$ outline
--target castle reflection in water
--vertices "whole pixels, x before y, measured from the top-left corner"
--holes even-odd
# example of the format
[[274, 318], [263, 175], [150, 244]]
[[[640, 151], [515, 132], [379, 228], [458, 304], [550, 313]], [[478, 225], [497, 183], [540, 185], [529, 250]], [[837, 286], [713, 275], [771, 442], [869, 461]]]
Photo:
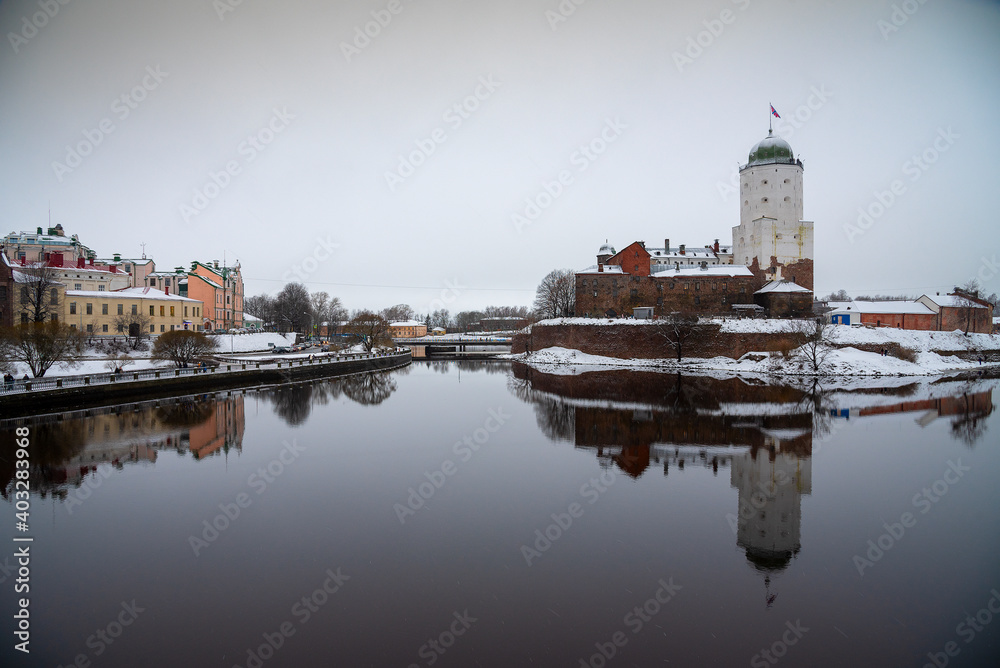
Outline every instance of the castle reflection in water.
[[623, 370], [574, 372], [568, 367], [549, 374], [515, 362], [509, 389], [521, 399], [534, 405], [540, 428], [552, 439], [571, 442], [575, 447], [592, 450], [603, 466], [614, 467], [635, 479], [660, 469], [663, 476], [678, 475], [693, 467], [708, 468], [715, 474], [728, 467], [730, 485], [738, 491], [737, 507], [727, 516], [739, 545], [754, 568], [768, 575], [785, 569], [801, 548], [802, 496], [812, 493], [812, 456], [815, 438], [821, 438], [836, 428], [839, 421], [912, 411], [922, 427], [939, 418], [950, 418], [952, 435], [972, 445], [983, 435], [986, 417], [993, 411], [992, 390], [996, 381], [975, 382], [915, 383], [892, 387], [869, 386], [850, 390], [822, 390], [818, 383], [807, 381], [797, 387], [770, 384], [756, 379], [711, 377]]

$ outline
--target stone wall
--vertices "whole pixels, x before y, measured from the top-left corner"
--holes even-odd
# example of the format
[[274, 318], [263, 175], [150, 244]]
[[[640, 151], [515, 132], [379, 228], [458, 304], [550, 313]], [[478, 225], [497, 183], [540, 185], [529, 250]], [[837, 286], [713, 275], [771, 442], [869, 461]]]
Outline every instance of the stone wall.
[[[676, 357], [676, 352], [661, 334], [659, 325], [653, 324], [591, 325], [560, 325], [534, 325], [529, 333], [515, 335], [512, 342], [512, 353], [530, 352], [552, 347], [560, 347], [578, 350], [585, 353], [617, 358], [656, 359]], [[693, 326], [694, 334], [683, 346], [683, 357], [709, 358], [721, 356], [737, 359], [748, 352], [765, 352], [789, 350], [802, 344], [804, 336], [792, 333], [770, 334], [723, 333], [719, 324], [702, 324]]]

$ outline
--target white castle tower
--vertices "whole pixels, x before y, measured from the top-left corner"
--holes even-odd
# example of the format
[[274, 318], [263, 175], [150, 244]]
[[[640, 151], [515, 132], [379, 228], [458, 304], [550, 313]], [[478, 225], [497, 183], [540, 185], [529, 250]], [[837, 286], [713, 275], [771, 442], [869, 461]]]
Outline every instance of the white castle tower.
[[812, 290], [813, 222], [803, 221], [803, 163], [796, 159], [789, 144], [769, 130], [768, 136], [752, 148], [747, 164], [740, 168], [740, 225], [733, 228], [733, 262], [752, 266], [755, 259], [760, 270], [764, 271], [769, 279], [789, 279], [808, 289]]

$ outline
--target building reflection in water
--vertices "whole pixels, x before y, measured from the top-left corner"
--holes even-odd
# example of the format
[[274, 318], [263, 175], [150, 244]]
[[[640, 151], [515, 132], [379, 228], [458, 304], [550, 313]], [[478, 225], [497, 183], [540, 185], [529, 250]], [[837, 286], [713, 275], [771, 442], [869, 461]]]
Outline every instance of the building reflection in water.
[[855, 418], [913, 411], [922, 426], [941, 416], [952, 417], [952, 435], [970, 444], [983, 436], [987, 417], [992, 411], [993, 382], [916, 383], [902, 387], [825, 391], [815, 382], [798, 387], [769, 384], [755, 379], [722, 379], [666, 373], [615, 370], [578, 373], [547, 374], [515, 362], [509, 385], [514, 395], [534, 405], [539, 426], [552, 440], [572, 442], [575, 447], [593, 450], [602, 467], [614, 467], [637, 479], [656, 466], [667, 477], [694, 467], [711, 469], [714, 475], [728, 466], [730, 484], [738, 492], [737, 509], [727, 519], [750, 565], [763, 574], [768, 606], [775, 599], [770, 589], [771, 576], [786, 569], [801, 548], [802, 496], [812, 494], [812, 438], [824, 435], [838, 417]]
[[[126, 465], [153, 465], [161, 451], [170, 451], [200, 459], [241, 450], [245, 423], [243, 393], [231, 392], [212, 395], [193, 396], [50, 415], [6, 422], [0, 429], [7, 431], [23, 424], [30, 424], [32, 437], [32, 489], [43, 496], [66, 497], [68, 490], [82, 485], [87, 476], [95, 474], [101, 464], [120, 470]], [[13, 471], [2, 471], [5, 495], [10, 489]]]
[[[0, 432], [12, 433], [17, 426], [31, 427], [32, 449], [30, 477], [32, 492], [64, 499], [72, 489], [81, 487], [89, 477], [97, 476], [99, 465], [120, 470], [127, 465], [153, 465], [162, 451], [171, 451], [200, 460], [242, 452], [245, 423], [244, 401], [247, 395], [258, 397], [272, 404], [275, 414], [291, 426], [305, 423], [314, 405], [323, 405], [342, 397], [364, 405], [379, 405], [396, 390], [395, 376], [409, 372], [409, 368], [387, 372], [363, 373], [345, 377], [282, 385], [274, 388], [231, 391], [0, 421]], [[0, 494], [11, 499], [15, 471], [13, 459], [0, 460]]]

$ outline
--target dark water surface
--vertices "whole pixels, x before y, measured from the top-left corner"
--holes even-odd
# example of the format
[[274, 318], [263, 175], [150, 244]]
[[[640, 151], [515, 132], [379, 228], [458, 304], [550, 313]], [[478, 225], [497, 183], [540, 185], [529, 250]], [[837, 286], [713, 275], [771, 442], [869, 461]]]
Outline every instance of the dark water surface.
[[[1, 422], [2, 558], [3, 666], [654, 666], [1000, 666], [1000, 430], [994, 381], [933, 383], [888, 379], [841, 389], [643, 372], [569, 370], [551, 374], [503, 364], [430, 362], [393, 372], [292, 386], [126, 406], [84, 414]], [[14, 651], [14, 536], [31, 535], [30, 656]], [[30, 428], [30, 532], [15, 531], [14, 429]]]

